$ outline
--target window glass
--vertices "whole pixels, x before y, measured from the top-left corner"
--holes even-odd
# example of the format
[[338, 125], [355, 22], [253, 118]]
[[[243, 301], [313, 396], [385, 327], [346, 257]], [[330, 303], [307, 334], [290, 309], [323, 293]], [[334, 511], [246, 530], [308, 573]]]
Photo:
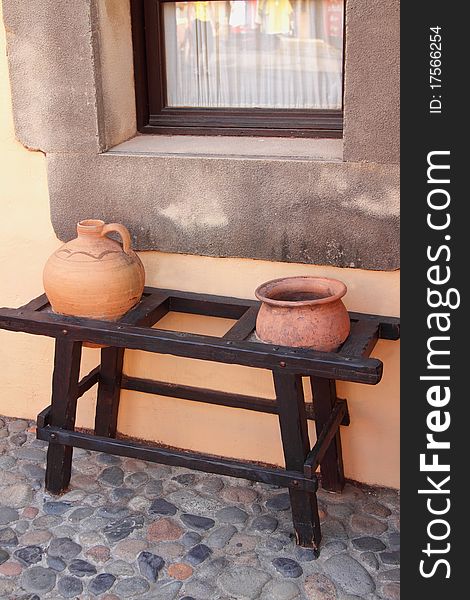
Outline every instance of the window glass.
[[168, 107], [307, 109], [342, 109], [343, 24], [343, 0], [235, 0], [230, 2], [214, 1], [163, 3], [166, 80], [166, 99]]

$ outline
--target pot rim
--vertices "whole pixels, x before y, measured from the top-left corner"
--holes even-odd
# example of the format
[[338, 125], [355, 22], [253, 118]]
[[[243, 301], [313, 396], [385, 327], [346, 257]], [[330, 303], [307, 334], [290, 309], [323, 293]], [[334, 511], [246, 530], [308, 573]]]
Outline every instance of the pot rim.
[[85, 219], [77, 222], [77, 233], [100, 233], [106, 223], [103, 220], [97, 219]]
[[[255, 291], [255, 295], [257, 299], [266, 304], [273, 306], [290, 308], [306, 306], [315, 306], [334, 302], [342, 298], [347, 293], [347, 287], [342, 281], [332, 278], [312, 276], [293, 276], [274, 279], [261, 284]], [[329, 284], [329, 290], [335, 292], [330, 295], [322, 298], [310, 300], [291, 301], [287, 300], [277, 300], [271, 297], [272, 292], [280, 288], [283, 283], [290, 283], [295, 281], [304, 282], [323, 284]], [[304, 286], [299, 286], [298, 291], [306, 291]]]

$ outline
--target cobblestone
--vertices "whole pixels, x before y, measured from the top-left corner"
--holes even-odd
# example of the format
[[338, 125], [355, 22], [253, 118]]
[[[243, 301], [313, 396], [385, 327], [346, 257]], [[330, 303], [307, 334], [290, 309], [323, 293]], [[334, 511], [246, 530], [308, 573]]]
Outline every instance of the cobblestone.
[[126, 598], [134, 597], [139, 596], [149, 590], [150, 586], [146, 579], [139, 577], [131, 577], [122, 579], [115, 585], [115, 591], [117, 595]]
[[198, 544], [191, 549], [186, 555], [185, 560], [193, 566], [198, 565], [203, 562], [212, 554], [212, 550], [207, 546], [203, 544]]
[[179, 580], [185, 580], [189, 578], [193, 573], [192, 567], [184, 563], [174, 563], [168, 567], [168, 574], [173, 578]]
[[366, 565], [370, 570], [377, 571], [379, 568], [379, 562], [377, 556], [372, 552], [365, 552], [360, 555], [360, 559], [364, 565]]
[[107, 563], [106, 570], [116, 576], [131, 576], [135, 574], [136, 570], [133, 565], [133, 564], [122, 560], [118, 560], [108, 564]]
[[259, 596], [265, 584], [270, 580], [270, 576], [266, 572], [247, 567], [233, 568], [225, 570], [218, 578], [218, 582], [223, 591], [230, 595], [237, 597], [238, 596], [252, 600]]
[[264, 587], [260, 599], [263, 600], [294, 600], [299, 596], [300, 590], [296, 583], [288, 581], [276, 581], [272, 580]]
[[78, 597], [82, 594], [83, 590], [83, 586], [82, 582], [78, 578], [70, 576], [66, 576], [58, 580], [57, 587], [59, 594], [65, 598], [74, 598]]
[[152, 503], [149, 510], [149, 513], [167, 516], [172, 516], [176, 514], [177, 510], [176, 506], [162, 498], [156, 498]]
[[325, 570], [332, 579], [337, 582], [342, 589], [351, 594], [355, 594], [363, 597], [369, 593], [374, 592], [375, 588], [374, 582], [368, 572], [353, 558], [346, 554], [339, 554], [328, 559], [325, 563]]
[[21, 565], [17, 562], [12, 561], [8, 561], [0, 565], [0, 574], [11, 577], [18, 576], [23, 570]]
[[[199, 543], [202, 539], [201, 535], [194, 531], [189, 532], [185, 533], [181, 540], [181, 542], [186, 548], [190, 548]], [[234, 527], [234, 534], [236, 530]]]
[[237, 507], [233, 506], [223, 508], [216, 513], [216, 518], [220, 521], [224, 523], [237, 524], [242, 524], [248, 519], [248, 514], [243, 510]]
[[0, 505], [0, 525], [6, 525], [12, 522], [13, 521], [17, 521], [19, 517], [19, 514], [17, 510], [9, 507], [1, 507]]
[[385, 549], [386, 547], [385, 545], [380, 539], [368, 536], [364, 537], [358, 538], [352, 540], [353, 545], [357, 550], [364, 551], [380, 551]]
[[54, 588], [56, 581], [56, 574], [53, 570], [39, 566], [34, 566], [22, 572], [21, 585], [26, 591], [35, 592], [41, 594], [49, 592]]
[[69, 538], [56, 538], [51, 541], [48, 549], [48, 553], [50, 556], [57, 557], [61, 558], [65, 560], [70, 560], [74, 558], [81, 552], [82, 548], [81, 546]]
[[68, 569], [70, 572], [78, 577], [88, 577], [97, 573], [96, 567], [89, 562], [85, 560], [81, 559], [74, 559], [69, 563]]
[[335, 587], [332, 581], [328, 577], [323, 574], [316, 573], [306, 577], [305, 584], [305, 592], [308, 600], [336, 600], [337, 596]]
[[38, 546], [27, 546], [14, 552], [14, 555], [17, 560], [24, 565], [29, 566], [37, 563], [41, 561], [43, 552], [42, 548]]
[[88, 588], [91, 593], [96, 596], [103, 594], [111, 588], [116, 580], [115, 576], [109, 573], [101, 573], [91, 580]]
[[266, 508], [270, 510], [279, 511], [286, 511], [290, 509], [290, 501], [288, 493], [283, 493], [274, 496], [267, 500], [266, 504]]
[[387, 530], [387, 524], [383, 522], [372, 516], [367, 515], [363, 514], [354, 514], [351, 518], [350, 522], [352, 530], [356, 533], [360, 532], [364, 532], [371, 535], [379, 535], [383, 533]]
[[207, 539], [207, 544], [212, 548], [222, 548], [232, 539], [233, 535], [237, 533], [237, 529], [232, 525], [227, 525], [219, 528], [215, 530], [211, 533]]
[[275, 568], [282, 576], [290, 578], [298, 578], [303, 574], [303, 570], [301, 566], [295, 560], [288, 558], [280, 557], [273, 560], [272, 563]]
[[278, 520], [274, 517], [270, 515], [260, 515], [254, 519], [251, 525], [251, 529], [258, 532], [262, 532], [273, 533], [276, 529], [278, 525]]
[[148, 540], [154, 542], [176, 540], [182, 536], [183, 530], [181, 526], [179, 526], [177, 522], [170, 518], [163, 518], [154, 522], [148, 527], [147, 534]]
[[385, 585], [382, 589], [382, 595], [385, 600], [400, 600], [400, 585], [397, 583], [390, 583]]
[[18, 539], [15, 532], [11, 527], [7, 527], [0, 530], [0, 546], [16, 546], [18, 543]]
[[158, 575], [161, 570], [164, 566], [165, 562], [162, 557], [156, 555], [149, 552], [144, 551], [139, 554], [137, 561], [141, 575], [150, 581], [153, 582], [157, 581]]
[[61, 572], [65, 570], [67, 565], [66, 564], [61, 558], [52, 556], [47, 556], [47, 564], [50, 568], [54, 570], [54, 571]]
[[18, 484], [8, 485], [2, 485], [0, 488], [0, 505], [8, 506], [10, 508], [22, 508], [29, 504], [33, 496], [33, 491], [26, 483], [19, 483]]
[[113, 556], [120, 559], [130, 562], [133, 562], [141, 552], [145, 550], [149, 546], [145, 540], [137, 539], [127, 539], [123, 540], [116, 545], [113, 550]]
[[202, 530], [206, 530], [210, 529], [214, 527], [215, 523], [214, 519], [191, 514], [185, 514], [187, 513], [181, 515], [181, 519], [185, 525], [189, 527], [198, 529]]
[[356, 600], [399, 600], [399, 495], [392, 490], [372, 489], [348, 482], [342, 495], [319, 490], [323, 539], [319, 558], [311, 549], [297, 547], [292, 527], [289, 494], [282, 488], [201, 473], [76, 449], [70, 490], [58, 498], [44, 491], [45, 444], [36, 443], [32, 423], [1, 417], [0, 422], [1, 440], [0, 473], [0, 597], [27, 600], [59, 600], [63, 598], [118, 600], [137, 598], [143, 600]]
[[398, 551], [391, 551], [389, 552], [383, 552], [379, 555], [382, 562], [386, 565], [399, 565], [400, 563], [400, 552]]

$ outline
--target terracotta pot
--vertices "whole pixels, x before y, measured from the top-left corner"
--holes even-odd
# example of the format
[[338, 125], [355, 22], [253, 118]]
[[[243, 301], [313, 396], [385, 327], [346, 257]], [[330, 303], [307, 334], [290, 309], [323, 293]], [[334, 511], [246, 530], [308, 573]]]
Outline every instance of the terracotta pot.
[[[44, 288], [53, 311], [60, 314], [114, 321], [118, 319], [140, 301], [143, 292], [145, 276], [143, 265], [131, 246], [131, 240], [129, 232], [125, 226], [118, 224], [106, 224], [100, 220], [85, 220], [78, 223], [77, 228], [78, 237], [65, 244], [50, 256], [45, 266], [43, 276]], [[118, 233], [122, 239], [122, 245], [106, 236], [112, 232]]]
[[341, 299], [346, 293], [347, 289], [344, 283], [335, 279], [316, 277], [300, 276], [273, 280], [263, 284], [255, 291], [256, 297], [262, 302], [256, 324], [256, 334], [260, 340], [278, 345], [309, 348], [321, 351], [334, 351], [348, 338], [350, 327], [349, 315]]

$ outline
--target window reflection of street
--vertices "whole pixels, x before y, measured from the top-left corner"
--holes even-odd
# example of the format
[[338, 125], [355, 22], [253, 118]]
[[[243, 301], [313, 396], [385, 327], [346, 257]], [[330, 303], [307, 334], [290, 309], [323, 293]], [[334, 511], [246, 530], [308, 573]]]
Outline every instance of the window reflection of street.
[[164, 10], [167, 92], [168, 106], [267, 108], [340, 108], [342, 90], [343, 0], [236, 0], [231, 2], [215, 1], [164, 3]]

